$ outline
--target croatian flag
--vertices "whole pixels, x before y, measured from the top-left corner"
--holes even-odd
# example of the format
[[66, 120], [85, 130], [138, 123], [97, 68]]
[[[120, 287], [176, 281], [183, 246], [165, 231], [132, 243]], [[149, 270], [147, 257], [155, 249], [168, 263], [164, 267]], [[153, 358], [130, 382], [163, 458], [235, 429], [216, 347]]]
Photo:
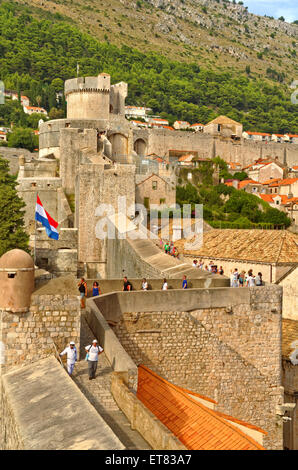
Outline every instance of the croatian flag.
[[35, 220], [39, 221], [45, 228], [47, 235], [51, 238], [57, 240], [59, 239], [59, 235], [57, 230], [58, 224], [49, 214], [43, 207], [43, 206], [38, 195], [37, 194], [37, 199], [35, 216]]

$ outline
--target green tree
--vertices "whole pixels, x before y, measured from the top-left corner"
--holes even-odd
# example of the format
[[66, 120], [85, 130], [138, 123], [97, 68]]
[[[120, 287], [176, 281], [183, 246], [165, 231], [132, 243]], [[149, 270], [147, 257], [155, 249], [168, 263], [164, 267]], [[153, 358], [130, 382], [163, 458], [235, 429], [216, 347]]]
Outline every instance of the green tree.
[[25, 203], [18, 195], [16, 189], [16, 178], [10, 175], [8, 162], [0, 156], [0, 199], [1, 203], [0, 220], [0, 256], [10, 249], [19, 248], [28, 251], [29, 236], [24, 229], [24, 219], [23, 221]]
[[36, 148], [38, 148], [38, 137], [34, 135], [33, 131], [30, 129], [18, 128], [14, 128], [13, 132], [10, 133], [8, 137], [8, 145], [9, 147], [18, 148], [24, 148], [30, 150], [28, 151], [32, 151]]
[[242, 171], [240, 172], [235, 172], [235, 175], [234, 173], [233, 178], [238, 180], [241, 181], [242, 181], [248, 178], [248, 176], [246, 172]]

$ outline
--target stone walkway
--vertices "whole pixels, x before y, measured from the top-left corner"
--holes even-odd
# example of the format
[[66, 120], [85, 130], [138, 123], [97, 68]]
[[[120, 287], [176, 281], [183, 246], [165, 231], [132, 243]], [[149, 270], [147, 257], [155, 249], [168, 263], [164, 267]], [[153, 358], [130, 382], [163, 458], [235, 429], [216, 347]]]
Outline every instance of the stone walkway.
[[86, 354], [84, 347], [90, 344], [94, 337], [82, 314], [81, 337], [81, 360], [76, 364], [73, 376], [74, 381], [90, 402], [128, 450], [150, 450], [151, 448], [148, 444], [137, 431], [131, 429], [130, 424], [126, 417], [118, 407], [110, 391], [111, 378], [112, 370], [108, 361], [104, 353], [99, 356], [98, 366], [95, 380], [89, 381], [87, 362], [84, 359]]

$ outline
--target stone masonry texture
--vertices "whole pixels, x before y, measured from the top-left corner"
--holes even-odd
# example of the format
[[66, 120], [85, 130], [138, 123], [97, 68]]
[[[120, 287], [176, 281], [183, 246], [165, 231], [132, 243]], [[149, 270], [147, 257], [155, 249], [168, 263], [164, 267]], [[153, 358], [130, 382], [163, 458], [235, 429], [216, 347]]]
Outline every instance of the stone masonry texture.
[[1, 339], [5, 346], [5, 363], [2, 367], [2, 372], [6, 371], [12, 367], [21, 364], [23, 365], [46, 357], [50, 354], [55, 353], [54, 343], [60, 353], [70, 341], [80, 342], [80, 317], [81, 313], [79, 299], [76, 295], [33, 295], [31, 301], [31, 306], [29, 311], [23, 314], [13, 314], [9, 312], [1, 311], [0, 335]]

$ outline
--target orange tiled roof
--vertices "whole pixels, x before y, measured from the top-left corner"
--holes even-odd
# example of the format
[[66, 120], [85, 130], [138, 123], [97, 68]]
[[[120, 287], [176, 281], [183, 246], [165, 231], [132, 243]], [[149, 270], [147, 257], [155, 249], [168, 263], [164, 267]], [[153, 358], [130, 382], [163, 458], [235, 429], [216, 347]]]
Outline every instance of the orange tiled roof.
[[275, 198], [280, 198], [281, 200], [281, 204], [285, 204], [290, 201], [287, 199], [289, 198], [285, 195], [275, 194], [259, 194], [259, 195], [263, 201], [270, 203], [273, 203]]
[[272, 194], [259, 194], [259, 197], [264, 201], [269, 203], [273, 203]]
[[279, 186], [283, 186], [292, 184], [296, 182], [297, 180], [298, 182], [298, 178], [288, 178], [281, 180], [278, 184]]
[[267, 180], [261, 184], [266, 185], [267, 185], [278, 182], [279, 181], [281, 181], [281, 178], [274, 178]]
[[250, 135], [254, 135], [265, 136], [269, 136], [271, 135], [267, 133], [255, 132], [246, 131], [247, 134]]
[[24, 107], [27, 109], [32, 109], [33, 111], [33, 109], [37, 110], [41, 110], [45, 111], [45, 109], [41, 107], [29, 106]]
[[247, 185], [248, 184], [255, 184], [262, 185], [262, 183], [255, 181], [251, 179], [246, 179], [248, 180], [239, 181], [238, 188], [241, 189]]
[[[148, 409], [190, 450], [264, 450], [263, 447], [227, 420], [232, 418], [210, 409], [190, 396], [189, 393], [208, 401], [213, 401], [205, 397], [193, 393], [172, 384], [155, 373], [146, 367], [142, 365], [138, 369], [138, 385], [137, 396]], [[244, 426], [251, 427], [249, 424], [235, 419], [235, 421]], [[259, 428], [252, 427], [263, 433], [265, 432]]]
[[186, 155], [182, 156], [177, 160], [179, 161], [184, 161], [191, 157], [194, 158], [194, 156], [190, 154], [191, 155]]
[[204, 125], [200, 123], [194, 123], [196, 124], [192, 124], [191, 127], [198, 126], [203, 126], [204, 128]]
[[231, 169], [237, 169], [237, 167], [241, 167], [241, 164], [239, 163], [233, 162], [229, 162], [228, 165]]

